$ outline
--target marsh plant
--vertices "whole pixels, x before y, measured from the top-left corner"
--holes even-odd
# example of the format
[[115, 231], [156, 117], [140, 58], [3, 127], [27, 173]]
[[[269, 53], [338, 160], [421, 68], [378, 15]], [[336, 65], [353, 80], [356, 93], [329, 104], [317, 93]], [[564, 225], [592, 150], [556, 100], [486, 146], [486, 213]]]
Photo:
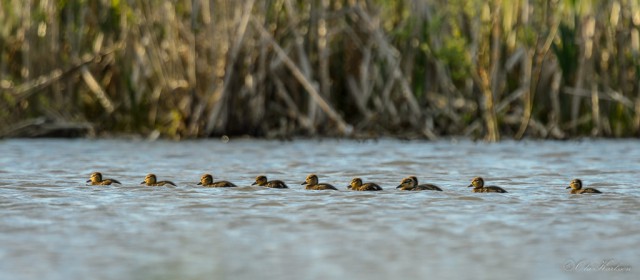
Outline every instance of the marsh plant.
[[177, 139], [223, 135], [247, 135], [273, 137], [328, 135], [373, 137], [387, 135], [433, 139], [445, 135], [460, 135], [494, 141], [504, 137], [562, 138], [588, 135], [593, 136], [621, 137], [640, 136], [640, 2], [633, 0], [584, 1], [570, 0], [455, 0], [451, 1], [327, 0], [210, 1], [206, 0], [168, 1], [101, 0], [95, 1], [0, 1], [0, 135], [11, 135], [11, 131], [35, 121], [88, 123], [97, 135], [108, 133], [154, 134]]

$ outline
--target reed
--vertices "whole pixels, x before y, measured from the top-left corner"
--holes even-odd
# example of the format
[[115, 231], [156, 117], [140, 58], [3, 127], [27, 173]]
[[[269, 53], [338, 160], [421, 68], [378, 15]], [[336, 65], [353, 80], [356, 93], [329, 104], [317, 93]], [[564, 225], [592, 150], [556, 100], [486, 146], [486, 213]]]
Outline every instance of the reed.
[[96, 135], [129, 133], [178, 139], [224, 135], [249, 135], [263, 137], [315, 136], [319, 135], [361, 137], [391, 136], [434, 139], [448, 135], [460, 135], [491, 141], [507, 138], [560, 138], [586, 136], [640, 137], [640, 3], [630, 0], [580, 1], [505, 0], [405, 1], [375, 0], [332, 1], [324, 0], [221, 1], [217, 0], [159, 1], [111, 0], [89, 1], [0, 1], [0, 136], [21, 135], [18, 130], [31, 123], [88, 123]]

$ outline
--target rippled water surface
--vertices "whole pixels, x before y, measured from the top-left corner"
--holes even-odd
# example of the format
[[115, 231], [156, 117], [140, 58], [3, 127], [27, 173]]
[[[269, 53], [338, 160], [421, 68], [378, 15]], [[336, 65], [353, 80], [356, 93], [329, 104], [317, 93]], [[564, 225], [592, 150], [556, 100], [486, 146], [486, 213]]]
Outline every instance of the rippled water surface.
[[[299, 140], [288, 142], [258, 140], [155, 142], [124, 140], [0, 140], [0, 279], [445, 279], [640, 279], [640, 197], [639, 192], [640, 140], [599, 140], [559, 142], [508, 142], [488, 144], [463, 141], [415, 142], [387, 140], [363, 142], [328, 140]], [[404, 192], [395, 190], [403, 176], [416, 175], [420, 181], [438, 184], [444, 191]], [[473, 176], [483, 176], [488, 184], [501, 185], [509, 194], [476, 194], [466, 187]], [[344, 189], [354, 175], [381, 184], [383, 192], [351, 192]], [[233, 189], [207, 189], [195, 185], [204, 172], [240, 185]], [[300, 184], [310, 172], [319, 174], [320, 181], [336, 185], [341, 191], [305, 191]], [[287, 182], [290, 190], [263, 189], [249, 186], [260, 173]], [[572, 178], [581, 178], [587, 186], [601, 189], [603, 195], [570, 195], [565, 188]], [[92, 171], [101, 171], [105, 177], [121, 180], [122, 186], [85, 186]], [[143, 187], [139, 184], [147, 173], [156, 173], [160, 180], [173, 180], [178, 187]]]

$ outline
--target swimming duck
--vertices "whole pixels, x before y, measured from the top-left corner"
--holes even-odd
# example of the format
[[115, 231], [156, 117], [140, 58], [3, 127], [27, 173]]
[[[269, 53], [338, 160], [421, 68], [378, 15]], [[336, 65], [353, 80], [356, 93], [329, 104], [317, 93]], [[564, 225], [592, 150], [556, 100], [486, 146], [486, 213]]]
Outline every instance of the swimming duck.
[[209, 174], [205, 174], [201, 176], [200, 181], [197, 185], [201, 185], [205, 187], [237, 187], [236, 185], [228, 181], [223, 181], [213, 182], [213, 176]]
[[350, 189], [354, 191], [379, 191], [383, 190], [378, 184], [372, 183], [363, 183], [361, 179], [361, 178], [356, 177], [351, 180], [350, 185], [347, 186], [347, 189]]
[[582, 189], [582, 181], [579, 179], [574, 179], [570, 182], [570, 186], [565, 189], [573, 189], [569, 192], [572, 194], [595, 193], [602, 193], [598, 190], [593, 188], [588, 188]]
[[147, 186], [163, 186], [167, 184], [170, 185], [176, 186], [175, 183], [174, 183], [170, 181], [157, 181], [156, 175], [154, 174], [148, 174], [145, 178], [143, 182], [139, 183], [141, 184], [145, 184]]
[[110, 185], [113, 183], [121, 184], [120, 182], [114, 179], [104, 179], [103, 181], [102, 174], [99, 172], [94, 172], [90, 175], [90, 179], [85, 182], [90, 183], [90, 185]]
[[301, 185], [306, 185], [305, 189], [308, 190], [336, 190], [338, 189], [329, 184], [319, 184], [317, 175], [313, 174], [309, 174], [306, 178], [305, 182], [301, 183]]
[[268, 181], [266, 176], [261, 175], [256, 177], [255, 182], [251, 185], [256, 185], [270, 188], [287, 189], [288, 189], [288, 187], [283, 181], [277, 180]]
[[471, 184], [467, 187], [473, 187], [473, 192], [482, 193], [492, 192], [499, 193], [507, 193], [507, 191], [500, 187], [496, 186], [484, 186], [484, 181], [482, 177], [475, 177], [474, 179], [473, 177]]
[[430, 190], [438, 191], [442, 191], [443, 190], [439, 187], [435, 185], [431, 184], [423, 184], [419, 185], [418, 180], [416, 176], [405, 177], [401, 182], [402, 183], [395, 188], [398, 189], [411, 191]]

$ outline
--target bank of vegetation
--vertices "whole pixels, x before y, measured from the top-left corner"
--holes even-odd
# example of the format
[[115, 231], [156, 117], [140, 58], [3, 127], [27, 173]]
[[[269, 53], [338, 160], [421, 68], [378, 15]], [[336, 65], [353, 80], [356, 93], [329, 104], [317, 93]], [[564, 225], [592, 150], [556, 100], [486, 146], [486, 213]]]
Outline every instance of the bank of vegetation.
[[261, 137], [322, 136], [376, 137], [383, 136], [429, 138], [455, 135], [490, 141], [514, 138], [566, 138], [583, 136], [640, 137], [640, 2], [633, 0], [580, 1], [576, 0], [450, 0], [411, 1], [371, 0], [279, 0], [255, 1], [194, 0], [164, 1], [110, 0], [86, 1], [48, 0], [0, 1], [0, 133], [5, 136], [30, 136], [60, 134], [100, 135], [125, 134], [155, 135], [178, 139], [227, 135], [249, 135]]

